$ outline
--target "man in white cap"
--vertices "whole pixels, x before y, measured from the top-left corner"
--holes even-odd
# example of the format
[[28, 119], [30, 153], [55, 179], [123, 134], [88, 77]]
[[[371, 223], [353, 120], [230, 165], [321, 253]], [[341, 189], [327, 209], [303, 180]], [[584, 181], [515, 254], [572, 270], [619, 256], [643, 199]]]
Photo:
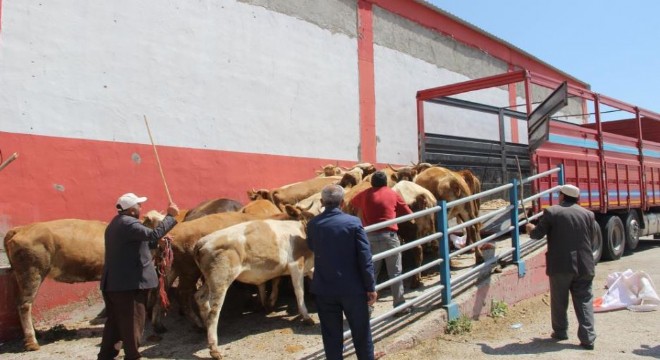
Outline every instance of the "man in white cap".
[[547, 235], [546, 273], [549, 277], [551, 301], [552, 338], [559, 340], [567, 340], [568, 321], [567, 314], [569, 291], [572, 297], [573, 304], [579, 324], [577, 334], [582, 348], [593, 351], [596, 335], [594, 329], [593, 300], [592, 284], [595, 273], [595, 265], [592, 252], [592, 238], [595, 224], [595, 218], [593, 212], [583, 208], [578, 203], [580, 191], [575, 185], [563, 185], [560, 190], [559, 197], [559, 204], [546, 208], [537, 226], [527, 223], [526, 230], [532, 239], [540, 239]]
[[178, 213], [178, 207], [173, 203], [169, 204], [166, 218], [154, 229], [144, 226], [139, 221], [141, 205], [148, 198], [139, 197], [132, 193], [128, 193], [119, 197], [116, 203], [118, 213], [109, 224], [105, 232], [105, 262], [100, 285], [106, 306], [107, 317], [98, 356], [98, 360], [113, 359], [120, 353], [115, 344], [123, 344], [126, 360], [140, 359], [139, 345], [145, 326], [147, 294], [149, 290], [158, 286], [158, 279], [150, 250], [158, 246], [158, 241], [170, 231], [177, 223], [174, 218]]

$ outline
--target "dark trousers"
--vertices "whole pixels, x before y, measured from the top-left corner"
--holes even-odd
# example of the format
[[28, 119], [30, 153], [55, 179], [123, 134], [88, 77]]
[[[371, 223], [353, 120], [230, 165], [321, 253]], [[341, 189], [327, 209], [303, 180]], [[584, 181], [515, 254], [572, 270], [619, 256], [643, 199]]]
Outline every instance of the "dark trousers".
[[147, 294], [149, 290], [133, 290], [113, 292], [103, 291], [103, 296], [105, 303], [107, 317], [104, 328], [98, 359], [100, 360], [113, 359], [118, 355], [119, 351], [115, 349], [115, 343], [122, 341], [125, 355], [124, 359], [129, 360], [142, 358], [139, 352], [140, 341], [145, 327]]
[[369, 316], [366, 293], [364, 295], [352, 296], [324, 296], [316, 295], [315, 298], [322, 331], [322, 336], [326, 358], [328, 360], [338, 360], [343, 359], [343, 315], [345, 314], [347, 320], [350, 328], [357, 358], [361, 360], [374, 360], [374, 349], [369, 321]]
[[568, 324], [567, 313], [569, 292], [570, 292], [578, 322], [578, 337], [581, 343], [588, 344], [593, 344], [596, 338], [594, 327], [593, 299], [592, 288], [593, 276], [580, 276], [568, 273], [569, 274], [556, 274], [550, 275], [551, 309], [552, 328], [555, 333], [562, 334], [566, 334], [568, 329]]

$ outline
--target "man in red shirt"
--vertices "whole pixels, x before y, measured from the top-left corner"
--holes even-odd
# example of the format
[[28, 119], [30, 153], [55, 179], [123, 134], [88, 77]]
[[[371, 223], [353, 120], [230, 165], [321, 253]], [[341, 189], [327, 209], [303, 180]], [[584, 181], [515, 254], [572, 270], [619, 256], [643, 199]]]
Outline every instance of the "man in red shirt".
[[[371, 182], [372, 187], [356, 195], [350, 202], [351, 206], [361, 212], [362, 221], [364, 226], [371, 225], [412, 213], [399, 194], [387, 186], [387, 175], [381, 171], [377, 171], [372, 175]], [[397, 233], [398, 227], [396, 223], [387, 227], [367, 234], [373, 255], [400, 246], [400, 241]], [[401, 253], [383, 259], [390, 279], [402, 274]], [[397, 307], [405, 302], [403, 284], [400, 280], [390, 286], [393, 297], [393, 306]], [[377, 281], [383, 261], [379, 260], [374, 263], [374, 274]], [[402, 315], [412, 312], [409, 307], [396, 315]]]

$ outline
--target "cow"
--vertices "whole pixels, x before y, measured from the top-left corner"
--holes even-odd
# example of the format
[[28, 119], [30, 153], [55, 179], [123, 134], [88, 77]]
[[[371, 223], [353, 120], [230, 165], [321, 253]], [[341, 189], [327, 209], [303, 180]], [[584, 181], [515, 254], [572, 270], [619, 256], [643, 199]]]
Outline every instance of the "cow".
[[32, 307], [40, 285], [47, 276], [57, 281], [67, 283], [74, 283], [100, 280], [104, 263], [104, 255], [105, 251], [104, 236], [107, 223], [99, 221], [71, 219], [63, 219], [51, 221], [34, 223], [29, 225], [13, 228], [5, 235], [4, 244], [12, 269], [17, 281], [19, 293], [18, 300], [18, 311], [24, 335], [25, 350], [34, 351], [40, 348], [35, 336], [35, 332], [32, 319]]
[[417, 169], [413, 166], [408, 166], [400, 167], [397, 169], [394, 168], [389, 164], [386, 166], [394, 173], [390, 175], [391, 180], [395, 182], [404, 181], [408, 181], [413, 182], [417, 174]]
[[303, 276], [311, 274], [313, 266], [313, 254], [306, 244], [306, 220], [312, 216], [287, 205], [285, 210], [292, 218], [296, 217], [300, 220], [279, 221], [271, 220], [257, 220], [239, 224], [215, 232], [200, 239], [194, 246], [195, 261], [203, 274], [205, 282], [195, 295], [201, 314], [206, 326], [210, 354], [215, 359], [220, 359], [221, 355], [218, 348], [218, 325], [220, 312], [228, 289], [234, 280], [257, 285], [262, 287], [267, 280], [290, 274], [300, 314], [306, 325], [315, 323], [308, 312], [304, 302]]
[[270, 190], [266, 189], [251, 189], [253, 190], [248, 190], [247, 193], [248, 198], [252, 201], [259, 200], [267, 200], [273, 202], [273, 201]]
[[239, 212], [247, 214], [266, 216], [274, 215], [282, 211], [277, 207], [271, 201], [263, 199], [258, 199], [250, 202], [240, 209], [239, 208]]
[[[172, 250], [174, 258], [170, 271], [167, 275], [165, 284], [168, 289], [178, 277], [179, 281], [178, 287], [179, 301], [185, 315], [197, 326], [201, 328], [203, 324], [195, 313], [190, 302], [196, 290], [197, 283], [201, 275], [200, 271], [195, 263], [193, 250], [196, 242], [203, 237], [213, 232], [233, 225], [252, 220], [265, 219], [286, 220], [290, 219], [289, 213], [263, 214], [259, 215], [237, 212], [226, 212], [207, 216], [194, 220], [177, 224], [168, 234], [172, 239]], [[154, 330], [160, 333], [167, 330], [162, 323], [162, 310], [158, 301], [152, 312], [151, 320]], [[151, 211], [145, 215], [145, 219], [156, 226], [163, 215], [155, 211]], [[274, 282], [272, 296], [277, 297], [277, 286]], [[288, 204], [285, 208], [297, 209]], [[259, 289], [260, 293], [265, 292], [265, 287]], [[294, 209], [289, 212], [295, 213]]]
[[[430, 191], [438, 201], [444, 200], [450, 202], [460, 198], [472, 195], [472, 191], [467, 183], [461, 174], [442, 167], [431, 167], [418, 175], [415, 182]], [[461, 222], [465, 222], [477, 218], [479, 214], [479, 209], [475, 200], [462, 204], [454, 207], [448, 210], [448, 219], [456, 218]], [[468, 244], [473, 244], [481, 239], [480, 234], [481, 224], [477, 223], [466, 228]], [[476, 263], [482, 263], [484, 259], [478, 246], [475, 251]]]
[[356, 185], [363, 180], [364, 174], [364, 170], [358, 167], [356, 167], [347, 171], [343, 174], [341, 179], [338, 185], [346, 189], [350, 188]]
[[321, 191], [323, 187], [331, 184], [335, 184], [341, 180], [341, 176], [331, 176], [329, 177], [323, 177], [315, 178], [287, 185], [281, 187], [270, 191], [266, 190], [252, 191], [253, 192], [248, 191], [248, 196], [253, 200], [257, 199], [258, 197], [272, 201], [275, 205], [283, 211], [286, 204], [292, 205], [312, 195], [313, 194]]
[[[473, 195], [481, 192], [481, 182], [470, 170], [466, 169], [462, 169], [457, 171], [463, 178], [468, 185]], [[480, 209], [480, 199], [475, 199], [477, 210]]]
[[295, 204], [295, 206], [306, 210], [315, 215], [320, 214], [323, 210], [323, 206], [321, 203], [321, 191], [312, 195], [307, 198], [302, 200]]
[[188, 211], [182, 221], [189, 221], [208, 215], [212, 214], [225, 212], [230, 211], [237, 211], [242, 208], [243, 205], [239, 202], [235, 200], [224, 198], [220, 198], [218, 199], [208, 200], [201, 203], [196, 206], [192, 209]]
[[[413, 212], [417, 212], [437, 205], [437, 201], [430, 191], [410, 181], [403, 180], [395, 184], [392, 189], [400, 195]], [[403, 222], [398, 224], [398, 234], [403, 243], [410, 242], [435, 233], [435, 214], [429, 214], [410, 221]], [[421, 245], [409, 250], [413, 259], [413, 263], [415, 267], [421, 266], [423, 259], [423, 248]], [[410, 288], [414, 289], [421, 286], [421, 274], [418, 273], [411, 278]]]
[[344, 170], [340, 167], [336, 165], [329, 164], [324, 166], [323, 166], [320, 171], [317, 170], [316, 172], [318, 176], [319, 177], [340, 176], [344, 173]]

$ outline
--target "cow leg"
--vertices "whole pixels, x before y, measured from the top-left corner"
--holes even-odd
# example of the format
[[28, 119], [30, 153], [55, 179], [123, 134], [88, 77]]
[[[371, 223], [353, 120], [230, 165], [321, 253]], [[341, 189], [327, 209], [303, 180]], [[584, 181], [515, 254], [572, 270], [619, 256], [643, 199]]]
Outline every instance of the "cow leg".
[[279, 295], [280, 277], [276, 277], [271, 280], [271, 292], [269, 298], [268, 305], [267, 303], [268, 307], [271, 311], [275, 308], [275, 305]]
[[198, 280], [201, 274], [197, 271], [180, 275], [178, 288], [179, 292], [180, 306], [181, 306], [186, 317], [192, 321], [197, 327], [202, 328], [204, 327], [203, 323], [199, 316], [195, 312], [192, 305], [191, 300], [194, 296], [196, 289]]
[[[165, 314], [162, 307], [162, 297], [161, 299], [159, 288], [156, 288], [155, 293], [155, 302], [151, 311], [151, 321], [153, 329], [157, 333], [163, 333], [167, 331], [167, 328], [163, 325], [162, 321]], [[176, 271], [172, 268], [166, 277], [165, 282], [166, 291], [170, 288], [177, 276]]]
[[272, 312], [272, 308], [268, 308], [268, 305], [266, 293], [266, 284], [264, 281], [264, 283], [257, 285], [258, 289], [259, 299], [261, 305], [266, 313], [267, 314], [271, 313]]
[[[423, 260], [423, 250], [421, 245], [415, 247], [410, 249], [409, 251], [413, 258], [413, 263], [415, 268], [421, 267]], [[421, 273], [418, 273], [411, 277], [411, 281], [409, 286], [411, 289], [415, 289], [419, 288], [422, 284], [421, 277]]]
[[41, 349], [36, 339], [36, 333], [33, 325], [32, 314], [32, 306], [39, 288], [45, 277], [46, 271], [44, 270], [40, 271], [37, 267], [30, 267], [26, 269], [20, 269], [17, 265], [14, 269], [19, 289], [18, 308], [19, 316], [24, 334], [24, 346], [27, 351], [35, 351]]
[[305, 260], [303, 256], [295, 262], [288, 264], [288, 268], [291, 275], [291, 279], [293, 285], [299, 311], [303, 319], [303, 323], [307, 325], [314, 325], [314, 320], [310, 316], [305, 305], [304, 298], [304, 264]]

